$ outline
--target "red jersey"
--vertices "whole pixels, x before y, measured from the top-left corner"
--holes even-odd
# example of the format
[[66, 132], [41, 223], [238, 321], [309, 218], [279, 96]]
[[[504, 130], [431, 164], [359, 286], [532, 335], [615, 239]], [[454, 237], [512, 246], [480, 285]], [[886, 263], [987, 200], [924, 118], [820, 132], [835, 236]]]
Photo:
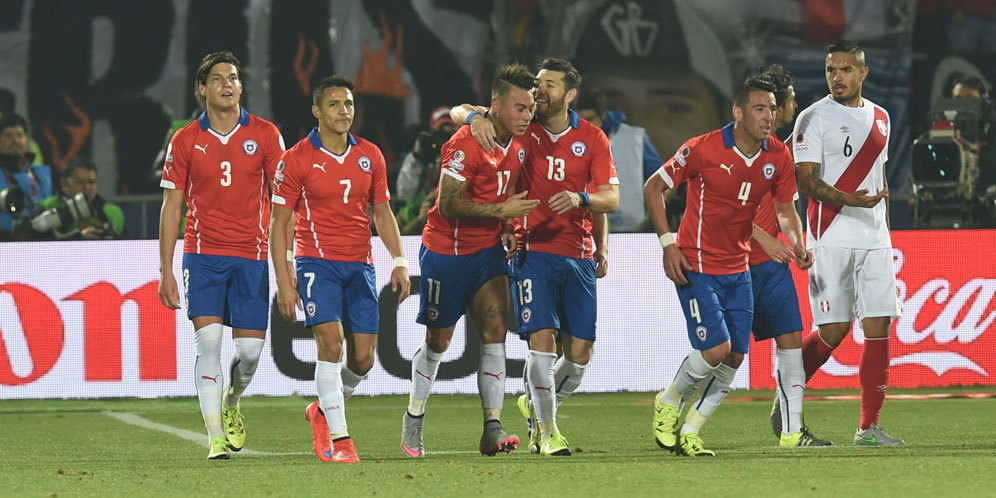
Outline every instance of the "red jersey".
[[[477, 144], [470, 131], [470, 127], [464, 125], [454, 134], [441, 149], [442, 175], [467, 183], [464, 198], [479, 203], [501, 203], [508, 199], [511, 184], [515, 185], [526, 158], [526, 146], [522, 137], [512, 136], [506, 148], [499, 146], [490, 151], [485, 151]], [[445, 218], [439, 212], [438, 188], [436, 203], [428, 213], [422, 236], [423, 243], [427, 249], [440, 254], [455, 255], [465, 255], [489, 248], [499, 243], [502, 224], [501, 218]]]
[[[768, 191], [762, 199], [759, 205], [757, 213], [755, 217], [754, 224], [760, 227], [769, 234], [777, 238], [780, 230], [778, 225], [772, 197]], [[751, 240], [751, 250], [749, 258], [749, 266], [752, 267], [770, 260], [766, 253], [761, 249], [761, 245]], [[782, 141], [776, 136], [772, 134], [768, 141], [771, 143]], [[791, 147], [785, 143], [785, 148], [791, 153]]]
[[225, 135], [212, 129], [206, 112], [174, 134], [168, 146], [160, 184], [162, 188], [184, 190], [188, 209], [185, 222], [184, 253], [242, 257], [257, 260], [266, 260], [270, 211], [267, 189], [284, 149], [283, 138], [273, 124], [249, 113], [242, 107], [238, 124]]
[[657, 172], [671, 189], [687, 179], [686, 210], [678, 231], [677, 244], [696, 272], [717, 275], [733, 274], [747, 271], [753, 225], [760, 202], [768, 192], [779, 202], [791, 202], [797, 194], [792, 158], [784, 144], [779, 141], [765, 140], [759, 150], [751, 157], [745, 156], [735, 145], [733, 133], [734, 124], [730, 123], [723, 128], [688, 140]]
[[272, 199], [273, 203], [295, 211], [296, 256], [318, 258], [335, 261], [372, 263], [369, 206], [390, 200], [387, 182], [386, 165], [381, 151], [375, 144], [347, 133], [347, 148], [343, 154], [338, 155], [324, 148], [316, 127], [310, 134], [284, 153], [275, 175], [275, 187]]
[[593, 216], [588, 209], [580, 208], [558, 216], [549, 206], [549, 198], [564, 190], [575, 192], [585, 191], [596, 192], [599, 185], [618, 184], [618, 178], [607, 137], [601, 129], [580, 118], [573, 110], [569, 110], [569, 126], [559, 134], [551, 133], [537, 120], [531, 123], [524, 136], [529, 145], [528, 162], [517, 190], [528, 190], [528, 199], [540, 199], [539, 206], [516, 223], [520, 246], [528, 250], [545, 252], [572, 258], [593, 258], [594, 242], [591, 232]]

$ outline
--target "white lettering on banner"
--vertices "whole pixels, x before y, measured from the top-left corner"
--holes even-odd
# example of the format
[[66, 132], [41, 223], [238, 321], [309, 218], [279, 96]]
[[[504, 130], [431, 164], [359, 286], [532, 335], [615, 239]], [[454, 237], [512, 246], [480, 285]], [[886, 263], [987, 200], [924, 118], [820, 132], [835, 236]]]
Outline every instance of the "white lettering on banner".
[[[5, 261], [19, 261], [0, 274], [0, 399], [58, 397], [195, 396], [192, 375], [194, 361], [193, 330], [184, 310], [168, 311], [158, 303], [158, 244], [156, 240], [134, 241], [50, 242], [2, 244]], [[996, 274], [983, 262], [992, 260], [992, 254], [960, 257], [960, 270], [936, 269], [942, 259], [951, 257], [949, 246], [943, 252], [924, 243], [914, 251], [910, 243], [918, 239], [894, 232], [901, 279], [898, 283], [904, 309], [893, 344], [893, 369], [916, 369], [910, 385], [946, 385], [966, 382], [996, 384], [990, 374], [996, 367], [991, 351], [996, 344], [994, 301]], [[613, 265], [608, 277], [598, 280], [599, 308], [598, 347], [580, 389], [585, 392], [656, 391], [668, 382], [691, 347], [674, 286], [666, 278], [656, 254], [646, 249], [659, 243], [652, 234], [612, 234], [611, 238]], [[398, 307], [396, 333], [382, 335], [376, 364], [358, 390], [357, 395], [407, 394], [411, 383], [398, 366], [411, 359], [424, 337], [424, 327], [413, 322], [418, 309], [418, 295]], [[246, 394], [282, 395], [315, 393], [314, 381], [290, 377], [274, 355], [273, 338], [269, 337], [255, 377]], [[862, 331], [855, 329], [850, 353], [842, 346], [820, 374], [838, 373], [847, 377], [831, 377], [838, 386], [855, 387]], [[751, 346], [763, 352], [740, 369], [734, 388], [766, 387], [771, 377], [770, 340]], [[477, 348], [467, 343], [462, 320], [442, 362], [476, 360]], [[439, 379], [433, 388], [436, 393], [476, 393], [476, 375], [470, 374], [459, 378]], [[373, 251], [379, 291], [388, 285], [393, 260], [379, 241], [373, 241]], [[315, 361], [316, 350], [310, 336], [292, 340], [284, 352], [301, 364]], [[972, 231], [961, 236], [981, 247], [995, 247], [996, 232]], [[510, 360], [524, 360], [526, 344], [510, 333], [506, 345]], [[60, 263], [82, 253], [88, 254], [88, 264], [69, 273]], [[419, 237], [403, 237], [405, 254], [418, 254]], [[509, 371], [508, 392], [521, 392], [522, 384], [517, 372]], [[233, 353], [230, 339], [223, 342], [222, 362]], [[180, 275], [181, 246], [174, 257], [174, 275]], [[389, 361], [393, 376], [380, 361]], [[271, 275], [270, 294], [277, 289]], [[379, 356], [392, 351], [396, 359]], [[384, 336], [397, 342], [385, 345]]]

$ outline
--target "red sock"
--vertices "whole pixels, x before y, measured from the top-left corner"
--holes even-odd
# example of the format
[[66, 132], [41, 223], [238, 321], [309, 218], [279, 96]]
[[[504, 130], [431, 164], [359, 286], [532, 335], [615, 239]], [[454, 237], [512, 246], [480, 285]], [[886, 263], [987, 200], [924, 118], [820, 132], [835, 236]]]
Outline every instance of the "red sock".
[[861, 390], [860, 428], [863, 430], [868, 428], [871, 423], [878, 423], [881, 409], [886, 394], [889, 374], [889, 338], [866, 338], [863, 348], [860, 364], [859, 375]]
[[818, 331], [810, 334], [803, 339], [802, 346], [802, 350], [804, 367], [807, 383], [815, 373], [831, 356], [833, 349], [824, 342], [819, 336]]

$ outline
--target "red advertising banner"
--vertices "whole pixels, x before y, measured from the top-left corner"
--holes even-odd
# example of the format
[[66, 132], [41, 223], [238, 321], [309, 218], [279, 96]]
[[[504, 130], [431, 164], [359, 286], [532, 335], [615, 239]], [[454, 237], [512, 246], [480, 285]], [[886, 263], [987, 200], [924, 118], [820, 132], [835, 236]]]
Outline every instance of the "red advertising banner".
[[[890, 338], [891, 367], [889, 385], [895, 387], [918, 387], [996, 384], [996, 304], [996, 232], [984, 230], [923, 230], [892, 232], [894, 264], [903, 316], [893, 322]], [[835, 351], [832, 357], [808, 383], [811, 388], [859, 388], [858, 371], [863, 340], [859, 322], [855, 322], [849, 335]], [[774, 388], [774, 341], [752, 342], [750, 353], [750, 387], [755, 388]], [[799, 299], [805, 335], [814, 330], [808, 295], [808, 274], [792, 266]]]

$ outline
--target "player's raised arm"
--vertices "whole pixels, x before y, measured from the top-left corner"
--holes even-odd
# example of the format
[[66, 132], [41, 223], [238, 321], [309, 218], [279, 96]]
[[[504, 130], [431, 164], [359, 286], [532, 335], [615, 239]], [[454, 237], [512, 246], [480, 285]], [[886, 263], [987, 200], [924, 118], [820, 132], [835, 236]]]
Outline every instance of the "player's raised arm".
[[844, 192], [825, 182], [820, 178], [821, 164], [813, 162], [796, 163], [796, 176], [800, 193], [818, 201], [855, 207], [871, 208], [884, 198], [888, 198], [888, 191], [884, 190], [874, 195], [868, 195], [868, 189], [862, 189], [852, 193]]
[[164, 189], [163, 202], [160, 215], [159, 246], [160, 252], [160, 268], [159, 297], [162, 304], [171, 309], [180, 309], [179, 296], [177, 283], [172, 272], [173, 266], [173, 257], [176, 242], [178, 238], [182, 206], [184, 202], [184, 190], [170, 189]]
[[[466, 182], [453, 177], [448, 174], [443, 174], [440, 179], [439, 210], [442, 216], [449, 218], [519, 217], [529, 213], [539, 204], [539, 200], [532, 200], [526, 199], [527, 191], [510, 195], [507, 200], [501, 203], [478, 203], [465, 198], [464, 194], [468, 186]], [[449, 169], [444, 169], [443, 173], [448, 173]]]
[[373, 205], [373, 220], [381, 240], [393, 258], [394, 266], [391, 277], [392, 291], [400, 291], [398, 302], [403, 302], [410, 294], [410, 282], [408, 274], [408, 263], [404, 255], [400, 232], [397, 222], [388, 202], [382, 202]]
[[497, 146], [495, 125], [484, 117], [487, 112], [487, 108], [480, 106], [474, 106], [470, 104], [460, 104], [462, 105], [452, 107], [450, 111], [450, 118], [456, 123], [470, 125], [472, 135], [481, 147], [489, 151], [493, 149]]
[[278, 305], [280, 313], [288, 322], [296, 322], [295, 306], [299, 309], [303, 309], [303, 303], [293, 281], [292, 273], [286, 264], [280, 264], [287, 259], [288, 245], [286, 236], [294, 211], [275, 202], [272, 206], [272, 211], [270, 225], [270, 242], [271, 256], [274, 262], [274, 271], [278, 288]]

